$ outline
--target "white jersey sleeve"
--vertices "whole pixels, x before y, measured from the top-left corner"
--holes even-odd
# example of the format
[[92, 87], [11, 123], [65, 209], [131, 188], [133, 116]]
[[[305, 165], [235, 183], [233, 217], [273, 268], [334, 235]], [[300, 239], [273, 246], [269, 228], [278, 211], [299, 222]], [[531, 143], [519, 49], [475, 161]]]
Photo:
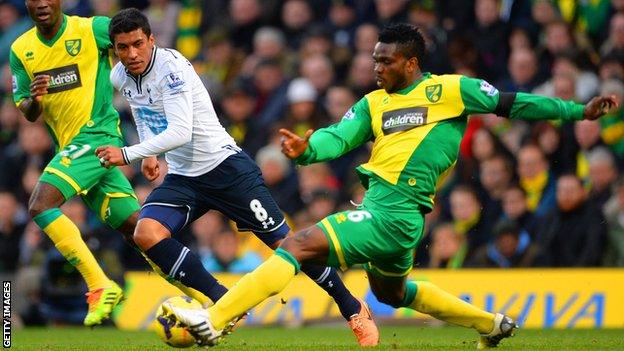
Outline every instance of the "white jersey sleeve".
[[229, 156], [240, 151], [232, 137], [228, 134], [220, 123], [209, 95], [191, 63], [178, 52], [172, 49], [154, 47], [150, 61], [143, 73], [139, 75], [131, 75], [120, 63], [111, 74], [111, 80], [114, 85], [129, 102], [136, 125], [140, 140], [139, 144], [121, 148], [125, 162], [129, 163], [141, 159], [164, 154], [169, 167], [169, 173], [187, 176], [198, 176], [208, 172], [216, 167]]
[[[179, 147], [191, 141], [192, 137], [193, 123], [193, 110], [192, 87], [188, 83], [190, 76], [187, 71], [193, 67], [183, 67], [177, 66], [170, 62], [166, 62], [160, 69], [160, 76], [157, 77], [158, 83], [157, 87], [162, 97], [162, 104], [167, 121], [167, 128], [161, 133], [150, 138], [141, 138], [141, 143], [128, 147], [122, 149], [126, 162], [130, 163], [135, 161], [141, 159], [162, 154]], [[142, 120], [135, 118], [140, 135], [141, 133], [140, 128], [145, 133], [147, 128], [139, 126]]]

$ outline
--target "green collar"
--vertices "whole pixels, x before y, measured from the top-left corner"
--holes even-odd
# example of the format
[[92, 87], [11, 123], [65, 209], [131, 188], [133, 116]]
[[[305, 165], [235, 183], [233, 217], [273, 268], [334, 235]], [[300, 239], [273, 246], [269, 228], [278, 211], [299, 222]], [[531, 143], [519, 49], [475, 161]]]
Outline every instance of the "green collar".
[[64, 13], [62, 23], [59, 29], [55, 35], [54, 36], [54, 37], [49, 40], [43, 37], [39, 31], [37, 30], [36, 32], [38, 39], [48, 47], [52, 47], [64, 32], [65, 29], [67, 25], [67, 17]]
[[423, 72], [420, 79], [419, 79], [415, 81], [407, 87], [397, 91], [396, 94], [405, 95], [409, 93], [415, 88], [423, 81], [431, 77], [431, 73], [427, 72]]

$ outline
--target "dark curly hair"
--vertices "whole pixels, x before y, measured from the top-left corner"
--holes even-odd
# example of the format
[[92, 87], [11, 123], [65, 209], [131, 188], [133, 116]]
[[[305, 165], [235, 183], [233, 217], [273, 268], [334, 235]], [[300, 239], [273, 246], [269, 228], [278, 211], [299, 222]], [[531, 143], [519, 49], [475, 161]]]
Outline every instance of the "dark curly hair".
[[420, 63], [422, 62], [425, 54], [425, 42], [423, 37], [418, 28], [414, 25], [403, 23], [397, 23], [395, 24], [389, 24], [382, 29], [379, 34], [379, 42], [387, 44], [391, 44], [396, 43], [398, 51], [407, 58], [416, 57]]
[[142, 12], [135, 8], [128, 8], [120, 11], [112, 18], [109, 27], [109, 36], [112, 43], [115, 44], [115, 35], [123, 33], [128, 33], [140, 28], [147, 37], [150, 37], [151, 33], [151, 28], [148, 19]]

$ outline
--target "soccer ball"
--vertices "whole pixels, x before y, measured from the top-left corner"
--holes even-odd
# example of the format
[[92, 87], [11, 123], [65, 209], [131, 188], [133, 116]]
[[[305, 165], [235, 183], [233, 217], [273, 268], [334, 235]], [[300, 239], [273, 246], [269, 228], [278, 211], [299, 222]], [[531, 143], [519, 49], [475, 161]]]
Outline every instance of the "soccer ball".
[[[189, 330], [172, 316], [166, 314], [161, 304], [158, 308], [155, 315], [156, 323], [156, 328], [155, 330], [160, 339], [170, 346], [178, 348], [185, 348], [190, 347], [196, 344], [195, 338], [190, 334]], [[187, 296], [176, 296], [168, 299], [162, 304], [167, 303], [172, 305], [187, 308], [202, 308], [201, 303]]]

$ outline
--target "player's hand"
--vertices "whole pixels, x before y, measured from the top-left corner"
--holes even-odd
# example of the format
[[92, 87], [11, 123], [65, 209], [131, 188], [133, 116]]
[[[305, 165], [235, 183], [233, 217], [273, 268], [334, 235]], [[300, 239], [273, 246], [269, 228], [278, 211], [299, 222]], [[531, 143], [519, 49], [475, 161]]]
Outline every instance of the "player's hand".
[[601, 96], [592, 98], [589, 102], [585, 105], [583, 113], [583, 118], [589, 120], [595, 120], [606, 114], [613, 108], [619, 107], [614, 95], [609, 96]]
[[101, 146], [96, 149], [95, 154], [99, 159], [102, 166], [109, 168], [112, 166], [121, 166], [126, 164], [123, 158], [122, 153], [120, 148], [113, 146], [108, 145], [104, 146]]
[[38, 75], [33, 80], [30, 85], [30, 93], [31, 97], [37, 102], [41, 102], [43, 95], [48, 94], [48, 89], [50, 81], [50, 75]]
[[157, 157], [150, 157], [142, 160], [141, 171], [145, 178], [150, 182], [158, 178], [160, 174], [159, 161], [158, 163]]
[[288, 158], [294, 159], [298, 157], [305, 152], [309, 144], [309, 139], [313, 132], [312, 129], [307, 130], [304, 137], [302, 138], [287, 129], [282, 128], [278, 132], [282, 135], [281, 140], [281, 145], [282, 151]]

